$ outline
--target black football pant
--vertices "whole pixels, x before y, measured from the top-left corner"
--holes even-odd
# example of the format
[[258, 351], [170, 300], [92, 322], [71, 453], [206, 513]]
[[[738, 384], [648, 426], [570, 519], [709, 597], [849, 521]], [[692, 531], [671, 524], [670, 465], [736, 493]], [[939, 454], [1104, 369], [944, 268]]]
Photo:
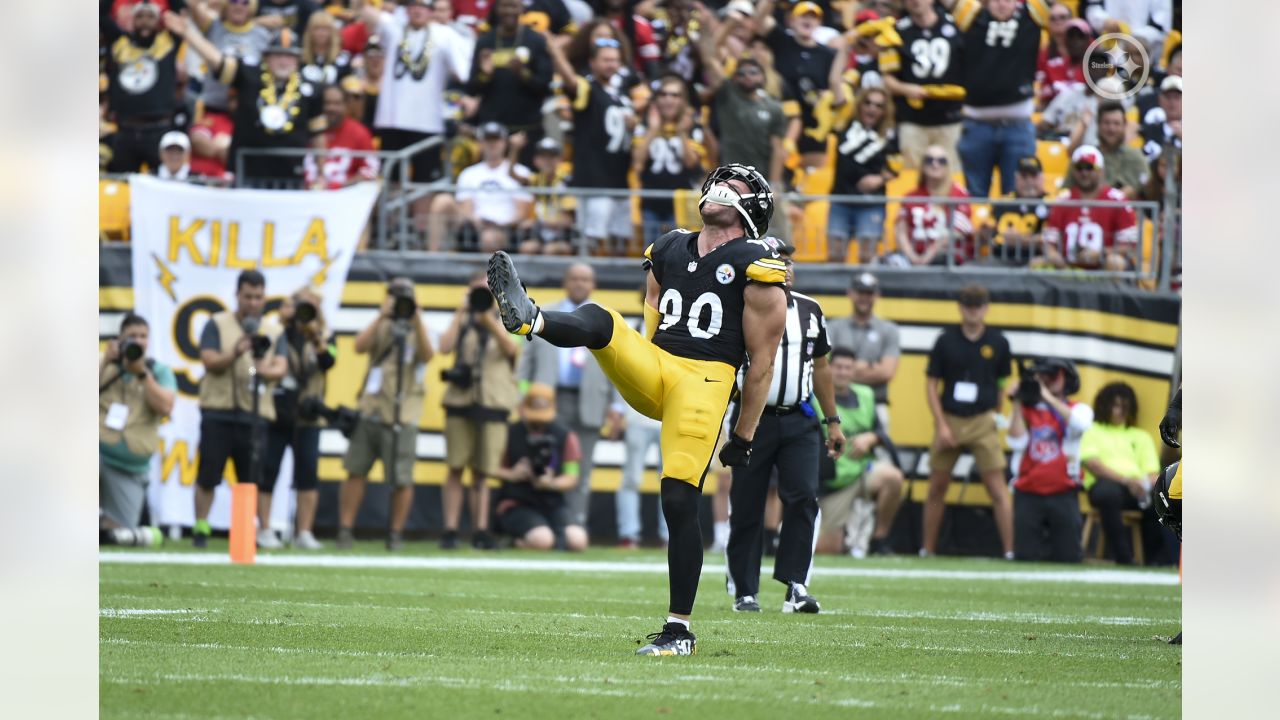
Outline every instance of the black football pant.
[[1082, 522], [1077, 490], [1050, 495], [1038, 495], [1025, 492], [1015, 492], [1013, 500], [1014, 512], [1014, 546], [1015, 556], [1017, 560], [1079, 563], [1083, 559], [1080, 539]]
[[755, 434], [750, 461], [746, 467], [734, 468], [730, 499], [730, 536], [727, 549], [729, 571], [739, 597], [759, 595], [760, 568], [763, 549], [763, 517], [771, 474], [777, 468], [778, 492], [783, 508], [782, 521], [773, 577], [783, 583], [805, 583], [811, 566], [817, 511], [818, 463], [822, 443], [818, 420], [798, 410], [779, 417], [766, 408]]

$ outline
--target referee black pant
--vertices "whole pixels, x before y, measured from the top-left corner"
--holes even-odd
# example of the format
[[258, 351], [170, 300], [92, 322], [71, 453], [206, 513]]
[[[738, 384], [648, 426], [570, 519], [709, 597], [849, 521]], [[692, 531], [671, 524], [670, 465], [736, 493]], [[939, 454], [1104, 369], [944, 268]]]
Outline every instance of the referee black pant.
[[771, 474], [777, 468], [779, 498], [783, 506], [782, 521], [773, 577], [784, 584], [805, 582], [811, 565], [817, 512], [818, 465], [821, 443], [821, 436], [818, 421], [798, 411], [780, 417], [766, 409], [756, 432], [749, 464], [744, 468], [734, 468], [730, 499], [730, 536], [727, 549], [728, 564], [737, 597], [759, 594], [760, 567], [763, 547], [763, 517]]

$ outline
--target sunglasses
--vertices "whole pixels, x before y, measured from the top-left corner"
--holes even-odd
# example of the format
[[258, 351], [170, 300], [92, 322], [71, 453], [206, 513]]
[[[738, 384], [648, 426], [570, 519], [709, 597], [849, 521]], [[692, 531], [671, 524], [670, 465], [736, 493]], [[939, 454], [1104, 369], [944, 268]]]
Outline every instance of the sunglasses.
[[1075, 170], [1082, 171], [1090, 171], [1098, 169], [1094, 164], [1087, 162], [1079, 162], [1073, 166]]
[[925, 165], [935, 165], [944, 166], [948, 164], [948, 160], [946, 157], [930, 156], [926, 156], [922, 159]]
[[601, 38], [595, 40], [594, 43], [595, 47], [602, 48], [611, 48], [620, 49], [621, 45], [618, 40], [610, 38]]

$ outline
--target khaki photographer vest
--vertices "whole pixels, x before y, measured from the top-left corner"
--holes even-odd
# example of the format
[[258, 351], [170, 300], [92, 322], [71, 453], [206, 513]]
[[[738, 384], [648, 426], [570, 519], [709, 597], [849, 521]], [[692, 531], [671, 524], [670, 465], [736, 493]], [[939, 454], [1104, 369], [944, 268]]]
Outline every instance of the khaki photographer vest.
[[[252, 352], [244, 352], [229, 367], [220, 372], [206, 372], [200, 383], [199, 402], [201, 408], [208, 410], [239, 410], [249, 414], [252, 410], [251, 388], [252, 378], [250, 371], [253, 365]], [[230, 352], [245, 333], [232, 311], [223, 311], [213, 315], [209, 322], [214, 322], [219, 332], [220, 352]], [[275, 419], [272, 391], [274, 384], [263, 380], [260, 384], [259, 415], [269, 422]], [[272, 337], [272, 349], [268, 351], [268, 356], [273, 352], [276, 338]]]
[[[288, 343], [288, 351], [289, 373], [298, 375], [308, 374], [305, 385], [297, 388], [299, 405], [305, 398], [314, 397], [324, 401], [326, 389], [326, 373], [319, 367], [318, 354], [313, 343], [309, 341], [304, 341], [301, 354], [292, 343]], [[314, 427], [323, 425], [324, 421], [318, 418], [313, 421], [306, 421], [299, 418], [297, 424], [303, 427]]]
[[[391, 319], [380, 318], [369, 355], [371, 366], [365, 377], [358, 406], [361, 414], [367, 417], [375, 417], [389, 425], [393, 420], [397, 378], [397, 361]], [[415, 330], [411, 329], [405, 340], [406, 355], [402, 367], [403, 395], [399, 423], [416, 427], [422, 412], [425, 395], [425, 359], [416, 349]], [[370, 393], [371, 381], [375, 368], [380, 369], [380, 377], [376, 388]]]
[[[128, 382], [121, 376], [123, 372], [117, 363], [111, 363], [101, 371], [99, 382], [100, 387], [110, 385], [99, 393], [99, 421], [100, 441], [112, 445], [123, 439], [129, 451], [140, 456], [151, 455], [159, 449], [159, 439], [158, 428], [165, 417], [155, 412], [146, 401], [144, 385], [136, 376]], [[110, 405], [119, 402], [128, 406], [128, 414], [123, 431], [107, 428], [105, 422]]]
[[519, 402], [519, 391], [515, 376], [516, 359], [507, 359], [492, 337], [487, 338], [482, 358], [479, 347], [481, 332], [475, 327], [466, 330], [456, 350], [454, 367], [461, 365], [470, 365], [473, 369], [473, 381], [470, 387], [464, 389], [448, 382], [441, 403], [448, 408], [465, 408], [478, 407], [511, 412]]

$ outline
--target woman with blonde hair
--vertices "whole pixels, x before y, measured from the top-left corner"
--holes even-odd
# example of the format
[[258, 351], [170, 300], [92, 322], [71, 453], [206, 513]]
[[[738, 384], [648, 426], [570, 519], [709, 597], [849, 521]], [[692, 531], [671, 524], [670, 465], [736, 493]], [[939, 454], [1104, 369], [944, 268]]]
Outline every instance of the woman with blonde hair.
[[[285, 447], [293, 449], [293, 470], [292, 485], [297, 493], [297, 508], [293, 546], [307, 550], [322, 549], [312, 532], [318, 499], [318, 467], [321, 420], [308, 406], [325, 401], [326, 375], [336, 362], [336, 348], [326, 326], [320, 293], [306, 285], [282, 301], [279, 312], [287, 347], [288, 372], [276, 387], [274, 398], [277, 418], [269, 427], [263, 465], [264, 484], [270, 487], [279, 474]], [[283, 547], [269, 526], [272, 492], [260, 488], [258, 546], [267, 549]]]
[[341, 36], [334, 17], [326, 12], [313, 12], [309, 17], [303, 37], [300, 73], [305, 80], [316, 84], [333, 85], [352, 72], [349, 53], [341, 48]]
[[[893, 103], [887, 91], [879, 86], [862, 90], [848, 116], [836, 122], [833, 129], [836, 134], [836, 162], [830, 194], [838, 196], [847, 195], [875, 196], [879, 201], [854, 204], [831, 203], [828, 222], [828, 259], [834, 262], [845, 262], [848, 250], [847, 245], [851, 238], [858, 244], [857, 260], [861, 264], [869, 264], [883, 233], [885, 214], [884, 196], [886, 184], [894, 176], [887, 164], [889, 156], [897, 153], [897, 141], [894, 129]], [[840, 114], [840, 108], [848, 103], [850, 88], [844, 84], [833, 85], [832, 113]]]

